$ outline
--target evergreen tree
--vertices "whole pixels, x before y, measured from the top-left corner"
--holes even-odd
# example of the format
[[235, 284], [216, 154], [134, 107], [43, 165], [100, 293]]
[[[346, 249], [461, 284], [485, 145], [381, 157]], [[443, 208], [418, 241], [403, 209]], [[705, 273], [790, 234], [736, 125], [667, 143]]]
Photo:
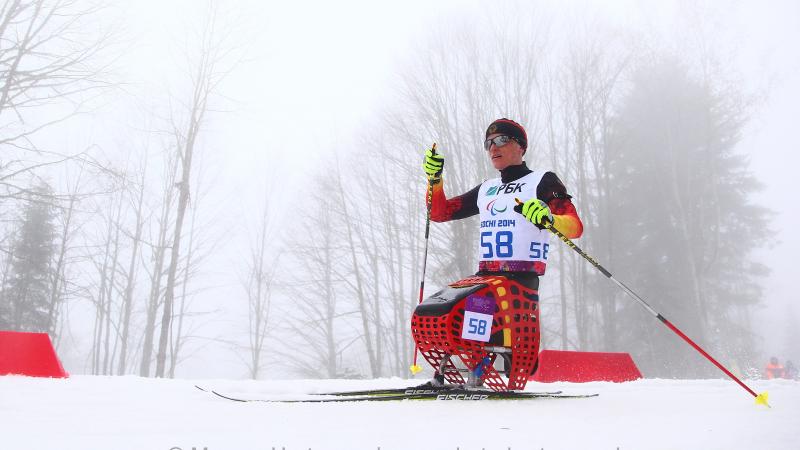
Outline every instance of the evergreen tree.
[[[747, 160], [735, 148], [746, 117], [741, 95], [713, 83], [694, 79], [686, 67], [668, 58], [635, 71], [631, 88], [614, 120], [611, 150], [612, 193], [610, 200], [612, 211], [625, 212], [626, 221], [614, 221], [616, 244], [620, 252], [615, 270], [630, 280], [629, 284], [687, 333], [723, 361], [743, 366], [752, 362], [755, 342], [748, 320], [749, 308], [761, 300], [760, 281], [768, 269], [753, 260], [753, 252], [764, 244], [767, 211], [751, 202], [751, 194], [761, 186], [747, 168]], [[715, 369], [632, 302], [621, 299], [622, 311], [617, 315], [620, 335], [635, 348], [636, 359], [649, 375], [683, 377], [711, 376]]]
[[48, 316], [51, 298], [50, 293], [51, 264], [54, 253], [54, 208], [47, 200], [52, 191], [47, 184], [42, 183], [29, 195], [17, 224], [11, 247], [9, 262], [9, 275], [3, 287], [3, 306], [0, 310], [0, 328], [22, 331], [51, 332], [48, 328]]

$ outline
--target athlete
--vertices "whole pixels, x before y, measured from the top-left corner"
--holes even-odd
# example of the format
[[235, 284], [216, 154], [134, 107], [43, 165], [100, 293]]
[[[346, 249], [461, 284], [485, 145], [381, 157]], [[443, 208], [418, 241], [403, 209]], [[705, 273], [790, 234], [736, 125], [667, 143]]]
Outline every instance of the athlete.
[[773, 356], [770, 360], [769, 364], [765, 367], [765, 375], [767, 379], [783, 378], [785, 373], [784, 372], [784, 368], [779, 362], [778, 358]]
[[[583, 226], [564, 185], [553, 172], [529, 169], [523, 159], [528, 147], [527, 136], [523, 126], [509, 119], [503, 118], [492, 122], [485, 132], [484, 150], [500, 176], [483, 182], [468, 192], [451, 199], [446, 198], [443, 188], [442, 174], [445, 156], [430, 149], [426, 152], [424, 166], [431, 190], [431, 221], [440, 222], [461, 219], [480, 214], [480, 239], [478, 245], [479, 266], [478, 275], [499, 274], [516, 280], [532, 289], [538, 289], [538, 277], [544, 275], [549, 252], [549, 232], [542, 225], [549, 220], [558, 230], [571, 239], [581, 237]], [[523, 205], [517, 205], [516, 199], [522, 200]]]

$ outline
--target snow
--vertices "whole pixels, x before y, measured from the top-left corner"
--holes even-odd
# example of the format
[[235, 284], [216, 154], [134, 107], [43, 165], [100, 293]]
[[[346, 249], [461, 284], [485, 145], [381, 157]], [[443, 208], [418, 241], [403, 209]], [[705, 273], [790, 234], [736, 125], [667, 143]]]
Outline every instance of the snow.
[[228, 394], [251, 398], [299, 398], [315, 392], [386, 387], [403, 387], [421, 380], [294, 380], [290, 381], [172, 380], [125, 377], [74, 376], [65, 380], [8, 376], [0, 377], [0, 448], [12, 450], [76, 449], [197, 450], [322, 450], [331, 449], [430, 450], [685, 449], [800, 449], [800, 383], [786, 380], [748, 381], [757, 392], [769, 391], [771, 409], [755, 404], [752, 397], [730, 380], [642, 380], [625, 383], [546, 384], [530, 383], [527, 390], [562, 390], [566, 393], [600, 393], [597, 398], [467, 402], [424, 401], [308, 404], [230, 402], [194, 388], [195, 383]]

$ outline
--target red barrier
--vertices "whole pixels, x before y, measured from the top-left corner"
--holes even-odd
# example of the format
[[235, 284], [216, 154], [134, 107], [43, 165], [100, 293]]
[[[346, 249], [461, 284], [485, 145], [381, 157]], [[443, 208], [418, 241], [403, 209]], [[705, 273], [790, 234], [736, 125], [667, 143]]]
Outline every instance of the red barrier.
[[35, 333], [4, 331], [0, 331], [0, 375], [25, 375], [35, 377], [45, 377], [64, 378], [69, 377], [57, 357], [48, 334], [44, 333]]
[[554, 382], [558, 381], [575, 382], [608, 381], [615, 382], [631, 381], [643, 377], [628, 353], [612, 353], [542, 350], [539, 355], [539, 367], [531, 379], [538, 382]]

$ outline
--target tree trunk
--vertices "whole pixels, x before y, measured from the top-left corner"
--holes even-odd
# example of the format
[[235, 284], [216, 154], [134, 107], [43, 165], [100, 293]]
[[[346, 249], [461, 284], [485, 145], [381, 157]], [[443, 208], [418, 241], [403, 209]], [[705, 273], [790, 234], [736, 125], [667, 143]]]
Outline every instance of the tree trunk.
[[[122, 194], [120, 194], [117, 216], [115, 222], [115, 233], [113, 241], [113, 250], [111, 264], [111, 270], [107, 287], [106, 318], [106, 327], [104, 345], [103, 370], [103, 375], [112, 374], [113, 356], [110, 346], [112, 339], [111, 335], [112, 317], [111, 310], [115, 284], [118, 263], [119, 251], [120, 231], [121, 227], [120, 223], [123, 203]], [[119, 335], [118, 331], [118, 327], [114, 327], [116, 332], [114, 339], [116, 349], [116, 343]]]
[[56, 263], [52, 272], [53, 274], [51, 286], [51, 295], [48, 314], [48, 321], [47, 328], [51, 338], [55, 340], [55, 329], [59, 304], [61, 300], [60, 295], [60, 291], [61, 279], [65, 263], [66, 251], [69, 239], [70, 228], [76, 195], [72, 194], [70, 197], [64, 221], [64, 226], [61, 236], [61, 242]]
[[161, 302], [161, 295], [164, 260], [167, 248], [166, 244], [173, 198], [171, 188], [176, 177], [177, 163], [171, 160], [170, 174], [167, 178], [164, 192], [162, 208], [159, 226], [159, 233], [153, 256], [154, 264], [152, 275], [150, 292], [147, 307], [145, 328], [140, 366], [140, 376], [150, 376], [150, 368], [152, 360], [153, 347], [157, 313]]
[[179, 184], [179, 193], [177, 213], [170, 256], [170, 263], [167, 273], [167, 283], [165, 289], [164, 303], [156, 362], [156, 377], [163, 377], [165, 373], [166, 352], [173, 312], [174, 292], [177, 268], [180, 251], [183, 223], [189, 197], [189, 181], [194, 140], [194, 136], [190, 135], [183, 157], [182, 180]]
[[337, 167], [336, 178], [337, 188], [341, 208], [342, 216], [347, 232], [347, 245], [350, 256], [353, 272], [355, 276], [355, 292], [357, 299], [362, 329], [363, 337], [366, 348], [371, 373], [373, 377], [377, 376], [380, 370], [378, 366], [378, 359], [375, 353], [374, 345], [369, 317], [369, 305], [364, 291], [360, 266], [356, 253], [356, 243], [353, 234], [351, 219], [348, 213], [347, 206], [347, 199], [345, 196], [339, 171]]
[[136, 271], [136, 265], [143, 226], [142, 211], [145, 187], [144, 186], [146, 171], [146, 166], [143, 170], [138, 201], [136, 208], [136, 223], [134, 235], [132, 239], [133, 245], [127, 273], [127, 280], [124, 292], [122, 309], [123, 314], [120, 326], [121, 328], [121, 344], [118, 369], [118, 375], [124, 375], [127, 369], [127, 352], [130, 329], [130, 323], [133, 301], [133, 290], [135, 285]]
[[182, 171], [182, 178], [178, 186], [179, 192], [176, 221], [174, 230], [170, 261], [167, 274], [167, 283], [165, 289], [165, 296], [156, 364], [156, 377], [163, 377], [165, 372], [166, 352], [173, 312], [174, 294], [177, 267], [180, 254], [183, 224], [190, 193], [190, 183], [192, 163], [196, 142], [206, 109], [211, 80], [211, 71], [213, 64], [207, 58], [209, 54], [204, 54], [202, 61], [198, 68], [198, 74], [194, 88], [192, 107], [190, 112], [188, 129], [186, 131], [185, 138], [176, 130], [177, 149], [181, 151]]

